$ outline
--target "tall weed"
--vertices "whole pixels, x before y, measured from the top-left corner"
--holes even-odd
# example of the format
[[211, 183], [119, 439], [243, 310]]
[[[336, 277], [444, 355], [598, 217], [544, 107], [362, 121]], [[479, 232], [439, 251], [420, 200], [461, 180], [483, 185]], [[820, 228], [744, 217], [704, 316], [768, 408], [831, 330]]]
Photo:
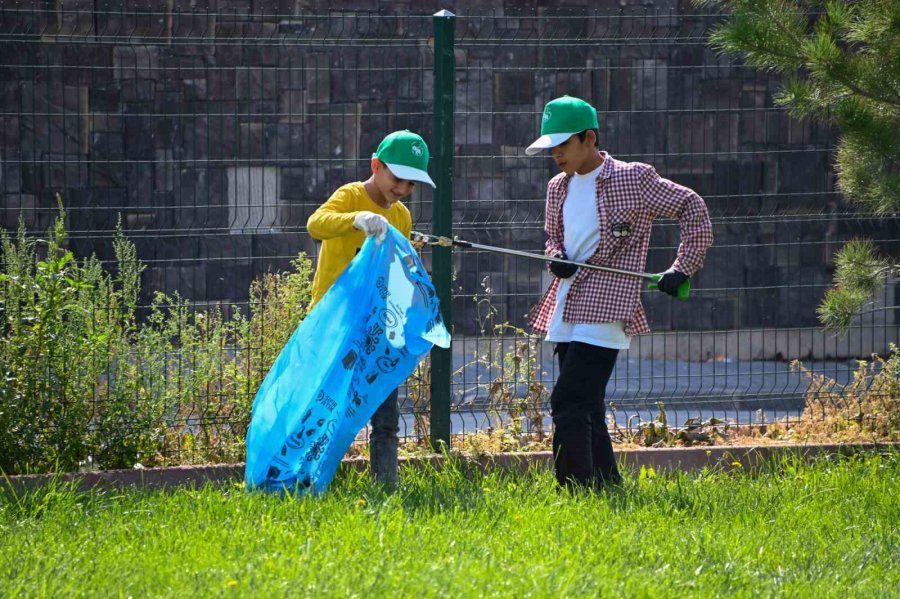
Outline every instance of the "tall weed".
[[790, 429], [790, 435], [803, 440], [827, 440], [841, 442], [870, 441], [900, 442], [900, 348], [892, 342], [888, 358], [874, 355], [871, 361], [859, 360], [851, 382], [844, 386], [827, 377], [809, 372], [800, 362], [793, 362], [792, 367], [804, 374], [809, 382], [805, 397], [805, 405], [799, 422]]
[[63, 209], [44, 239], [29, 238], [22, 220], [14, 239], [1, 230], [2, 264], [0, 271], [0, 438], [0, 471], [11, 473], [85, 468], [110, 468], [178, 462], [234, 459], [243, 453], [243, 441], [255, 392], [281, 348], [306, 313], [310, 297], [310, 262], [302, 253], [293, 261], [293, 272], [267, 274], [251, 285], [249, 316], [234, 308], [232, 317], [224, 318], [221, 308], [200, 312], [178, 295], [156, 294], [149, 307], [149, 316], [139, 323], [137, 315], [142, 265], [132, 244], [119, 229], [114, 240], [117, 274], [108, 273], [94, 256], [79, 262], [66, 247], [65, 213]]

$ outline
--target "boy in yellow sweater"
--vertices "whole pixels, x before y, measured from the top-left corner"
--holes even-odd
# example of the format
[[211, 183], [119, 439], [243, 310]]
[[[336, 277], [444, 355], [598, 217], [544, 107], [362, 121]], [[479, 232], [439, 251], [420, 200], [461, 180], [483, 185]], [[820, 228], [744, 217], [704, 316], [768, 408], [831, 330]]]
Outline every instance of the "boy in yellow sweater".
[[[310, 235], [322, 242], [313, 283], [311, 308], [321, 299], [359, 251], [367, 236], [374, 236], [378, 244], [384, 239], [389, 223], [409, 238], [412, 225], [410, 211], [399, 201], [411, 194], [418, 181], [436, 187], [427, 172], [430, 151], [421, 136], [406, 130], [394, 132], [386, 136], [379, 145], [371, 160], [371, 176], [364, 182], [349, 183], [337, 189], [330, 198], [311, 215], [307, 224]], [[398, 393], [395, 389], [372, 416], [370, 442], [370, 470], [375, 480], [389, 487], [396, 487], [398, 480], [398, 446], [399, 418]]]

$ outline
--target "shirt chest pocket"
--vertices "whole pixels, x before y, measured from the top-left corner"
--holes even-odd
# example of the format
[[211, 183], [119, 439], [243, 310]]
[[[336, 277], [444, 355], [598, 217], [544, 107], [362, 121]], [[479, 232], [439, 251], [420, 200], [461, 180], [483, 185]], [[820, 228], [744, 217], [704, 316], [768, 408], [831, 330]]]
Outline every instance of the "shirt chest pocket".
[[644, 216], [639, 207], [618, 207], [608, 211], [606, 224], [604, 232], [611, 255], [615, 255], [630, 245], [634, 241], [638, 239], [646, 225]]

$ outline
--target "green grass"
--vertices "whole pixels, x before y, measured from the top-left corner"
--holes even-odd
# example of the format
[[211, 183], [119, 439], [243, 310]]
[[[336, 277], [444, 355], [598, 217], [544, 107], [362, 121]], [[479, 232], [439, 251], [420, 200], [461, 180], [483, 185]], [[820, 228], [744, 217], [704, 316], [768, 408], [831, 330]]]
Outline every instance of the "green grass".
[[354, 473], [342, 476], [324, 497], [299, 499], [245, 492], [240, 485], [162, 492], [78, 493], [58, 483], [26, 494], [0, 493], [0, 597], [208, 597], [387, 596], [391, 597], [486, 596], [520, 597], [611, 596], [877, 597], [900, 594], [900, 502], [896, 486], [900, 476], [900, 453], [893, 452], [804, 465], [788, 459], [757, 475], [714, 473], [663, 476], [648, 472], [628, 478], [620, 490], [600, 495], [557, 493], [550, 473], [469, 475], [455, 468], [441, 473], [405, 471], [399, 493], [385, 494]]

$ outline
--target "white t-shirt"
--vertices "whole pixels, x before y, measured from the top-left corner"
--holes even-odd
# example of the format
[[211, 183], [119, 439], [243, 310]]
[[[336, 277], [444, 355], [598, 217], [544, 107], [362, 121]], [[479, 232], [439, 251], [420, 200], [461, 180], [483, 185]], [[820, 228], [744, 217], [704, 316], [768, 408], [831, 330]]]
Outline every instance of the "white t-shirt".
[[[564, 245], [569, 260], [585, 262], [597, 251], [601, 238], [599, 219], [596, 203], [596, 180], [599, 175], [601, 167], [583, 175], [573, 174], [568, 186], [566, 199], [563, 204]], [[546, 341], [555, 343], [576, 341], [613, 349], [629, 349], [631, 339], [624, 333], [624, 322], [620, 321], [594, 324], [575, 324], [563, 322], [563, 307], [574, 277], [560, 280], [557, 292], [556, 306], [550, 321]]]

